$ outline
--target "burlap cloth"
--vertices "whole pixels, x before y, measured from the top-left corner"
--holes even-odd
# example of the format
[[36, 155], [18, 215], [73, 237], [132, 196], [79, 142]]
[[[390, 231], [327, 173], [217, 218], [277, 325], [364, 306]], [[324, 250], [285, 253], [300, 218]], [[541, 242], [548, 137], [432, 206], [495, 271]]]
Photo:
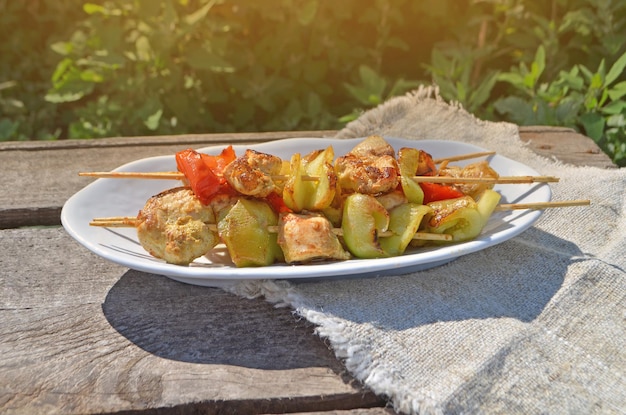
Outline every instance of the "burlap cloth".
[[534, 168], [542, 174], [561, 177], [560, 182], [552, 185], [553, 200], [589, 198], [592, 206], [547, 210], [533, 227], [516, 237], [497, 246], [460, 258], [444, 266], [410, 275], [304, 283], [266, 281], [237, 285], [233, 292], [250, 297], [264, 296], [268, 301], [293, 307], [296, 313], [317, 325], [317, 333], [328, 340], [338, 358], [342, 359], [350, 373], [377, 394], [387, 397], [395, 410], [404, 413], [580, 413], [626, 413], [626, 169], [607, 170], [566, 165], [536, 155], [520, 141], [517, 125], [480, 121], [457, 106], [442, 101], [433, 89], [424, 88], [391, 101], [365, 113], [338, 134], [340, 138], [362, 137], [373, 134], [419, 140], [424, 139], [462, 141], [490, 149]]

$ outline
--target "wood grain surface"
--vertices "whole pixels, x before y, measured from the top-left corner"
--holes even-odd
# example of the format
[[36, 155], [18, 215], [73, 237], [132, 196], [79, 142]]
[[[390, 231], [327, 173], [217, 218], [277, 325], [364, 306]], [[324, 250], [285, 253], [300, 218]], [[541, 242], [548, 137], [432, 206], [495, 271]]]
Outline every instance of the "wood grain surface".
[[[0, 163], [3, 179], [0, 183], [0, 394], [0, 414], [140, 413], [144, 414], [223, 413], [324, 413], [377, 415], [392, 412], [381, 397], [375, 396], [349, 375], [326, 343], [315, 334], [315, 328], [286, 308], [277, 308], [262, 299], [244, 299], [217, 289], [185, 285], [160, 276], [134, 271], [111, 263], [80, 247], [59, 225], [60, 212], [65, 200], [92, 180], [77, 176], [78, 171], [109, 170], [128, 162], [147, 157], [171, 154], [184, 148], [234, 143], [249, 144], [291, 137], [333, 137], [334, 131], [251, 134], [220, 134], [167, 137], [136, 137], [77, 141], [0, 143]], [[521, 135], [537, 153], [572, 164], [608, 168], [615, 167], [590, 139], [565, 128], [527, 127], [521, 129]]]

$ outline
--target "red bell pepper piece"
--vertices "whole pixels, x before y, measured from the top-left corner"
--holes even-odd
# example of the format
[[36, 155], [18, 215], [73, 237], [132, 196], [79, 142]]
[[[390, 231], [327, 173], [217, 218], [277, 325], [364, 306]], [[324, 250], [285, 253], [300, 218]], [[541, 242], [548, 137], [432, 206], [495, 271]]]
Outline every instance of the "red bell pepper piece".
[[285, 203], [282, 197], [277, 192], [272, 192], [265, 198], [273, 210], [277, 213], [284, 213], [293, 212]]
[[216, 156], [205, 154], [201, 154], [202, 158], [207, 165], [216, 175], [221, 176], [226, 166], [230, 163], [236, 159], [236, 154], [232, 146], [227, 146], [220, 154]]
[[205, 162], [201, 154], [192, 149], [189, 149], [176, 153], [176, 161], [178, 170], [183, 173], [196, 197], [204, 204], [208, 204], [212, 196], [219, 191], [221, 183], [220, 179]]
[[425, 204], [436, 201], [459, 198], [465, 196], [462, 192], [452, 186], [436, 183], [421, 182], [419, 184], [422, 189], [424, 193], [424, 197], [423, 204]]
[[228, 146], [220, 154], [216, 156], [200, 153], [192, 149], [189, 149], [176, 153], [176, 161], [178, 170], [184, 174], [193, 192], [203, 204], [208, 204], [212, 198], [218, 194], [233, 194], [234, 192], [223, 176], [222, 174], [226, 166], [236, 158], [236, 154], [232, 146]]

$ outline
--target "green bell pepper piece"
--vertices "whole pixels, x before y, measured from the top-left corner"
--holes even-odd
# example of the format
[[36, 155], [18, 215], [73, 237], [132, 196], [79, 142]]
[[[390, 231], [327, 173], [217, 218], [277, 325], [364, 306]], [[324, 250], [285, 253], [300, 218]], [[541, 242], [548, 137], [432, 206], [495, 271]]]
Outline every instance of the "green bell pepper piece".
[[432, 212], [432, 208], [428, 206], [414, 203], [405, 203], [394, 208], [389, 212], [390, 216], [389, 230], [394, 234], [392, 236], [380, 238], [380, 245], [386, 254], [390, 256], [397, 256], [403, 254], [406, 248], [419, 228], [424, 216]]
[[381, 247], [379, 243], [378, 234], [387, 230], [389, 223], [389, 215], [386, 209], [373, 196], [355, 193], [347, 197], [344, 203], [342, 222], [341, 228], [342, 228], [344, 242], [349, 251], [356, 257], [361, 258], [373, 258], [386, 257], [387, 255]]
[[282, 251], [277, 243], [277, 234], [269, 232], [268, 227], [278, 225], [278, 216], [265, 201], [241, 198], [218, 223], [218, 234], [226, 246], [233, 262], [238, 267], [266, 266], [283, 259]]

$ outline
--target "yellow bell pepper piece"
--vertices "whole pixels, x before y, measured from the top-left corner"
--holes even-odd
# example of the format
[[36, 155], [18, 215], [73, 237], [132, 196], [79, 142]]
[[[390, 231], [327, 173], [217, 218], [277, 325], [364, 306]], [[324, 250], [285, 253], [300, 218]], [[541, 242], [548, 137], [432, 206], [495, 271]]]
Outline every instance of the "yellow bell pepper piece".
[[[326, 208], [331, 205], [336, 191], [336, 176], [333, 165], [334, 153], [333, 147], [329, 147], [324, 150], [313, 151], [302, 158], [299, 153], [292, 156], [290, 177], [283, 188], [283, 198], [288, 207], [296, 212], [300, 212], [306, 210], [318, 211]], [[302, 180], [302, 175], [316, 177], [318, 180]]]
[[419, 164], [420, 151], [418, 149], [405, 147], [400, 149], [398, 152], [398, 162], [400, 173], [400, 180], [403, 192], [410, 203], [423, 204], [424, 196], [422, 188], [412, 178], [416, 174]]

